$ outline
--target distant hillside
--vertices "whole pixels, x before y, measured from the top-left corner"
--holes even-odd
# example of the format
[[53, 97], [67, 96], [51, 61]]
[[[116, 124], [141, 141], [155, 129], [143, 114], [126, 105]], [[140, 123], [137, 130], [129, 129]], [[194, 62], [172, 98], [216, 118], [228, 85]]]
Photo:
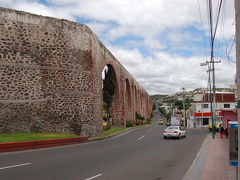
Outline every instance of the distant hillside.
[[[149, 96], [152, 98], [153, 102], [156, 102], [157, 101], [161, 103], [172, 103], [176, 101], [177, 100], [182, 100], [183, 96], [183, 92], [178, 92], [172, 95], [160, 95], [160, 94]], [[185, 93], [187, 99], [191, 100], [195, 94], [202, 93], [204, 93], [208, 90], [205, 88], [198, 88], [192, 91], [187, 91], [186, 94]], [[228, 88], [216, 88], [216, 91], [219, 92], [236, 92], [236, 89]]]
[[167, 96], [169, 95], [152, 95], [150, 96], [153, 101], [157, 100], [162, 99]]

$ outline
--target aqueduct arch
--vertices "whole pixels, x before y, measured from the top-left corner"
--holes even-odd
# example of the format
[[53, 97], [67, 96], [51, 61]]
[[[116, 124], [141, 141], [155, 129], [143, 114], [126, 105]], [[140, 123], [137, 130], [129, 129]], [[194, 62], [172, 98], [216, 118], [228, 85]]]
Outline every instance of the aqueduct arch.
[[132, 99], [132, 95], [130, 87], [129, 81], [127, 78], [125, 81], [125, 105], [124, 103], [125, 109], [125, 116], [127, 120], [131, 120], [133, 123], [133, 114], [132, 116], [133, 112], [132, 105], [133, 104]]
[[[75, 133], [83, 135], [92, 136], [99, 134], [102, 130], [102, 109], [103, 99], [102, 78], [101, 76], [104, 66], [112, 67], [114, 71], [117, 90], [114, 96], [114, 101], [112, 110], [113, 126], [124, 126], [127, 119], [135, 122], [135, 111], [142, 112], [146, 118], [150, 118], [152, 103], [148, 95], [131, 75], [104, 46], [97, 38], [91, 30], [85, 25], [65, 20], [48, 17], [40, 16], [20, 11], [12, 10], [4, 8], [0, 8], [0, 73], [1, 77], [0, 82], [0, 133], [35, 132], [54, 132]], [[148, 101], [144, 97], [148, 96]]]

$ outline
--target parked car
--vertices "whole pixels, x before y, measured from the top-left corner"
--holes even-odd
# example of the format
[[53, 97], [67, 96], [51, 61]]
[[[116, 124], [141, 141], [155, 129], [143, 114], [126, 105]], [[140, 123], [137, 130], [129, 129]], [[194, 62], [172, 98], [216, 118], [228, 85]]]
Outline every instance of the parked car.
[[180, 126], [168, 126], [163, 132], [164, 139], [169, 138], [179, 138], [179, 139], [183, 137], [186, 137], [186, 132], [184, 128]]

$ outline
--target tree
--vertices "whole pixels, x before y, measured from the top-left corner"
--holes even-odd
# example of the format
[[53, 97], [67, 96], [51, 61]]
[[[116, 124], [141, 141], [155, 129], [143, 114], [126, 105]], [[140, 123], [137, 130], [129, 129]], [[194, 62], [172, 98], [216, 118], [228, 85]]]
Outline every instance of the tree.
[[166, 109], [165, 108], [160, 106], [159, 109], [160, 113], [165, 117], [166, 117]]
[[105, 70], [105, 79], [103, 81], [103, 97], [104, 105], [106, 110], [107, 118], [108, 125], [110, 125], [110, 109], [112, 105], [113, 97], [115, 93], [115, 89], [114, 76], [114, 71], [112, 67], [110, 66], [108, 66], [108, 71], [106, 72]]
[[171, 113], [169, 113], [171, 112], [167, 113], [165, 117], [166, 117], [167, 121], [171, 119]]
[[183, 102], [180, 100], [176, 100], [174, 104], [175, 107], [176, 105], [177, 109], [182, 110], [183, 108]]
[[152, 107], [152, 110], [155, 110], [156, 108], [156, 104], [154, 103]]
[[[177, 109], [182, 110], [183, 110], [183, 101], [181, 100], [176, 100], [174, 104], [177, 108]], [[190, 100], [188, 98], [187, 100], [186, 98], [185, 103], [186, 110], [190, 108], [191, 106]]]

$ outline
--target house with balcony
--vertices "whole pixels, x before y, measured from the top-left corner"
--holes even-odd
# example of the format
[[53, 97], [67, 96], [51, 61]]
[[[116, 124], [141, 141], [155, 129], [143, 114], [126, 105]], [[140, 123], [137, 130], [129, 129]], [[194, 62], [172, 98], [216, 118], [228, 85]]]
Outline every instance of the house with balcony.
[[[209, 92], [205, 92], [207, 93], [195, 94], [193, 100], [193, 101], [191, 105], [192, 111], [192, 115], [190, 119], [191, 122], [189, 123], [191, 127], [207, 127], [212, 124], [211, 111], [210, 95]], [[237, 108], [236, 107], [235, 93], [229, 92], [216, 92], [215, 97], [216, 97], [216, 101], [215, 105], [213, 102], [213, 109], [215, 109], [216, 119], [215, 124], [223, 124], [222, 120], [223, 114], [223, 112], [228, 111], [233, 111]]]

